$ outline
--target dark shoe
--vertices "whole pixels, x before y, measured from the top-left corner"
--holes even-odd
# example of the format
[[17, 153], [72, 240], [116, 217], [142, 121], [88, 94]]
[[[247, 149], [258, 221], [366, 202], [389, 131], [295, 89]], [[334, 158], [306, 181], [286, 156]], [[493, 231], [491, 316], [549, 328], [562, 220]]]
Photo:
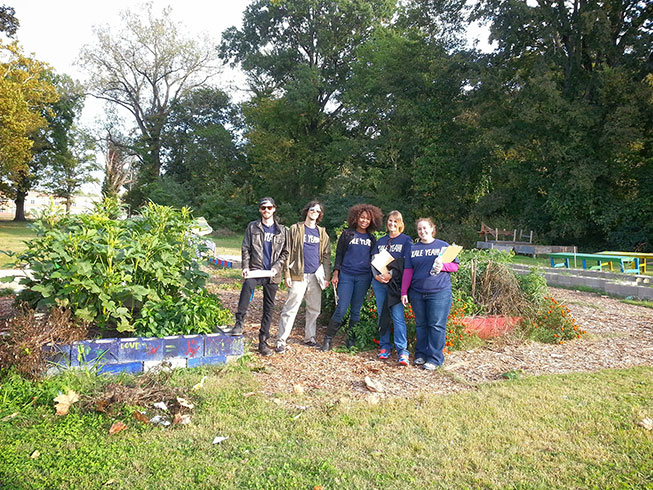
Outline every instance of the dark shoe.
[[313, 339], [311, 337], [311, 339], [304, 341], [304, 345], [311, 347], [315, 347], [318, 346], [317, 342]]
[[274, 350], [275, 350], [275, 352], [280, 354], [285, 353], [286, 349], [286, 347], [285, 343], [277, 343], [277, 344]]
[[349, 335], [346, 340], [346, 346], [349, 350], [350, 349], [356, 345], [356, 339], [354, 335], [352, 334], [353, 335]]
[[226, 333], [231, 336], [235, 336], [242, 335], [243, 333], [243, 329], [242, 325], [238, 324], [236, 324], [231, 330]]
[[273, 354], [273, 350], [269, 347], [265, 341], [260, 341], [258, 347], [258, 353], [263, 356], [269, 356]]
[[320, 349], [323, 353], [332, 349], [332, 337], [328, 337], [328, 336], [324, 338], [324, 341]]

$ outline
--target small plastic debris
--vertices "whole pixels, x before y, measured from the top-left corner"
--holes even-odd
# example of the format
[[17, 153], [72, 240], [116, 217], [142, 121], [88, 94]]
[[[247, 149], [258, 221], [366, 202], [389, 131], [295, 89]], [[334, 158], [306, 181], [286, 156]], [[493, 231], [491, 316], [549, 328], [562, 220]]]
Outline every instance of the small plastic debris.
[[154, 407], [161, 410], [166, 411], [168, 410], [168, 408], [165, 402], [161, 401], [163, 402], [157, 402], [153, 404]]
[[164, 417], [160, 415], [158, 415], [150, 419], [150, 423], [155, 424], [162, 425], [167, 427], [167, 426], [171, 425], [171, 422]]
[[212, 444], [218, 444], [229, 439], [229, 436], [216, 436], [213, 441]]

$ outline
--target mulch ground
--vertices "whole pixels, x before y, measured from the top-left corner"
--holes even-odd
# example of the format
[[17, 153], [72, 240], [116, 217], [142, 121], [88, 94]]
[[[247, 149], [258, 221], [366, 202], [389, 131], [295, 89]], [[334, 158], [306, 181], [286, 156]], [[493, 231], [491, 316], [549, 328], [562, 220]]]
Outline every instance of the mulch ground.
[[[387, 361], [378, 361], [375, 351], [352, 354], [333, 352], [323, 353], [317, 349], [303, 345], [304, 312], [301, 307], [289, 340], [286, 353], [268, 357], [256, 356], [260, 368], [255, 371], [264, 393], [271, 396], [302, 390], [309, 393], [315, 391], [354, 397], [364, 397], [370, 395], [364, 381], [367, 376], [384, 387], [382, 396], [399, 397], [411, 397], [421, 392], [445, 394], [472, 389], [478, 384], [503, 380], [506, 373], [518, 372], [522, 375], [596, 371], [607, 368], [623, 368], [653, 364], [653, 309], [625, 304], [616, 299], [590, 293], [550, 288], [551, 295], [559, 301], [567, 305], [579, 324], [588, 334], [581, 339], [567, 342], [563, 345], [544, 344], [520, 340], [509, 336], [488, 341], [482, 348], [466, 351], [457, 351], [447, 355], [444, 368], [435, 372], [427, 372], [413, 366], [399, 367], [394, 357]], [[209, 289], [219, 295], [224, 305], [232, 311], [236, 311], [241, 281], [212, 275]], [[247, 314], [244, 335], [249, 340], [252, 351], [256, 349], [262, 311], [262, 290], [258, 287]], [[280, 312], [287, 295], [286, 291], [279, 290], [275, 306], [271, 334], [276, 335]], [[0, 298], [0, 318], [12, 313], [12, 298]], [[322, 340], [326, 326], [318, 324], [318, 340]], [[336, 346], [344, 342], [340, 335], [336, 340]]]
[[[435, 372], [427, 372], [414, 366], [399, 367], [394, 357], [387, 361], [378, 361], [375, 351], [352, 354], [332, 352], [322, 353], [317, 349], [303, 345], [304, 316], [302, 307], [298, 315], [285, 353], [266, 357], [256, 355], [262, 367], [257, 373], [264, 393], [271, 396], [279, 395], [299, 389], [360, 397], [370, 395], [364, 380], [366, 375], [383, 386], [383, 396], [398, 397], [411, 397], [422, 392], [445, 394], [472, 389], [478, 384], [503, 380], [506, 373], [518, 372], [522, 375], [596, 371], [607, 368], [623, 368], [653, 364], [653, 309], [621, 303], [619, 300], [590, 293], [550, 288], [551, 295], [559, 301], [567, 305], [579, 324], [588, 334], [581, 339], [567, 342], [563, 345], [544, 344], [507, 337], [491, 340], [481, 348], [468, 351], [457, 351], [447, 355], [444, 368]], [[213, 277], [211, 289], [220, 296], [225, 306], [236, 312], [239, 294], [238, 280]], [[247, 315], [244, 336], [251, 341], [251, 349], [255, 351], [262, 308], [262, 291], [258, 288]], [[271, 334], [276, 334], [280, 312], [287, 295], [286, 291], [278, 290]], [[318, 340], [322, 340], [326, 326], [318, 324]], [[343, 342], [345, 338], [338, 337], [336, 345]]]

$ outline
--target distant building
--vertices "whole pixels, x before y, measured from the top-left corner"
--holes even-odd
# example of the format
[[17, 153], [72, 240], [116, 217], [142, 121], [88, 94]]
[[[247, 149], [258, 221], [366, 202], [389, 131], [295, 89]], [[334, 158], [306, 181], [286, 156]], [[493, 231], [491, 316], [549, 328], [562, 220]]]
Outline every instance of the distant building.
[[[28, 193], [25, 199], [25, 214], [28, 219], [34, 217], [50, 205], [51, 194], [43, 192], [33, 191]], [[70, 211], [71, 214], [79, 214], [91, 211], [95, 203], [101, 199], [100, 195], [91, 195], [81, 194], [74, 196]], [[1, 194], [0, 195], [0, 219], [14, 219], [16, 209], [14, 201]], [[53, 198], [56, 204], [60, 205], [65, 208], [65, 199], [59, 198]]]

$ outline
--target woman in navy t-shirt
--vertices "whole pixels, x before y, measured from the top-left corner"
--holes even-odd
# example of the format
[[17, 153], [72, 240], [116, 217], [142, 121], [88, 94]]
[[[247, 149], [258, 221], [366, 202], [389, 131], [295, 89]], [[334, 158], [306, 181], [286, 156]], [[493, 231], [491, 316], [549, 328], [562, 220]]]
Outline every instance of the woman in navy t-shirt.
[[351, 305], [347, 343], [348, 347], [354, 346], [355, 340], [352, 327], [360, 321], [360, 311], [371, 282], [371, 275], [370, 256], [377, 239], [371, 234], [382, 225], [383, 214], [378, 207], [367, 204], [359, 204], [350, 208], [347, 219], [348, 227], [341, 234], [337, 244], [336, 255], [331, 284], [337, 289], [338, 301], [335, 312], [329, 322], [321, 350], [326, 351], [330, 350], [332, 346], [332, 340], [338, 330], [347, 311]]
[[408, 366], [409, 353], [407, 347], [406, 326], [404, 314], [404, 308], [400, 298], [402, 275], [405, 259], [410, 253], [412, 242], [411, 238], [403, 233], [404, 227], [403, 217], [399, 211], [392, 211], [387, 215], [386, 226], [388, 234], [380, 238], [377, 242], [373, 252], [373, 257], [385, 250], [396, 260], [388, 264], [388, 273], [382, 273], [373, 268], [374, 279], [372, 283], [377, 305], [380, 339], [380, 350], [377, 358], [384, 360], [390, 358], [392, 347], [390, 340], [390, 333], [389, 318], [386, 318], [389, 310], [394, 328], [393, 336], [399, 364], [403, 366]]
[[458, 260], [444, 265], [438, 258], [450, 244], [435, 238], [436, 232], [435, 226], [430, 218], [421, 218], [415, 223], [420, 241], [412, 245], [410, 255], [406, 260], [402, 283], [402, 301], [405, 306], [410, 300], [415, 316], [417, 338], [414, 365], [422, 365], [425, 370], [434, 370], [444, 362], [443, 350], [446, 340], [446, 325], [452, 302], [450, 273], [458, 270]]

